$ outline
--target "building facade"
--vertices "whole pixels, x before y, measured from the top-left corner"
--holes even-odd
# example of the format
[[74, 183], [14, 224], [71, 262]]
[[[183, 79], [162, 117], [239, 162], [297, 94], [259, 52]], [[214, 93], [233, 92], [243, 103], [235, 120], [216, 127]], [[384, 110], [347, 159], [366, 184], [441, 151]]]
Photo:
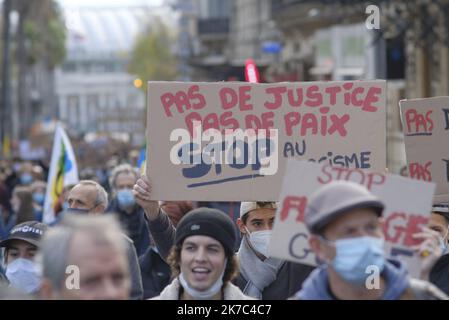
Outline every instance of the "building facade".
[[65, 12], [68, 30], [67, 45], [67, 56], [62, 66], [56, 73], [56, 90], [58, 97], [58, 104], [59, 118], [67, 124], [69, 132], [78, 136], [90, 133], [111, 133], [118, 132], [127, 133], [129, 142], [136, 146], [145, 142], [145, 99], [143, 91], [135, 87], [133, 83], [135, 77], [126, 71], [129, 54], [133, 46], [134, 40], [138, 33], [148, 27], [152, 17], [148, 7], [133, 7], [128, 8], [98, 9], [94, 8], [66, 9]]

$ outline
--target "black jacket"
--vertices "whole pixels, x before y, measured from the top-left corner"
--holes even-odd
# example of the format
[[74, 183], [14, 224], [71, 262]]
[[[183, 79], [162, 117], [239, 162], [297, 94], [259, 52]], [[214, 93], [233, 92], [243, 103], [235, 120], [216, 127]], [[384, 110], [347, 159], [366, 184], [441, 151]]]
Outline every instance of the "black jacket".
[[440, 290], [449, 295], [449, 254], [445, 254], [439, 258], [431, 270], [429, 276], [429, 281], [439, 288]]
[[117, 198], [114, 198], [110, 203], [107, 212], [116, 214], [122, 226], [126, 232], [133, 242], [136, 250], [137, 256], [142, 256], [149, 247], [150, 243], [150, 239], [148, 227], [147, 223], [144, 217], [144, 210], [139, 206], [135, 204], [134, 210], [129, 214], [119, 208]]
[[148, 248], [146, 252], [139, 258], [139, 262], [141, 271], [143, 290], [144, 291], [143, 296], [144, 299], [148, 299], [159, 295], [164, 288], [170, 283], [170, 276], [171, 274], [169, 265], [160, 257], [160, 255], [151, 248]]

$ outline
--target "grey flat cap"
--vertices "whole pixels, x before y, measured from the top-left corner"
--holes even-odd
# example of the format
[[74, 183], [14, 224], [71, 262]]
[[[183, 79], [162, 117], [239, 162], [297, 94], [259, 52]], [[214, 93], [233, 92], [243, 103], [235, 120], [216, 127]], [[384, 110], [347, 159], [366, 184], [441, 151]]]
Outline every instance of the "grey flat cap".
[[378, 215], [381, 216], [384, 208], [383, 202], [371, 193], [364, 187], [353, 182], [339, 180], [330, 183], [324, 186], [311, 195], [305, 211], [305, 223], [310, 232], [315, 234], [319, 233], [330, 223], [340, 216], [351, 210], [361, 208], [373, 208]]

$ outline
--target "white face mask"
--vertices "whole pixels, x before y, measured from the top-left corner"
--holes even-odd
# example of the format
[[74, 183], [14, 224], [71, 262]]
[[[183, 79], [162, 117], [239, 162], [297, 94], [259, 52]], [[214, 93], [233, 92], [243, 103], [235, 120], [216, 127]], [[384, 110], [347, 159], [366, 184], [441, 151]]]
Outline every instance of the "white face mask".
[[11, 286], [30, 294], [37, 292], [40, 287], [41, 279], [39, 269], [37, 264], [31, 260], [22, 258], [18, 258], [13, 261], [7, 265], [6, 270], [6, 276], [10, 282]]
[[254, 249], [268, 258], [269, 257], [268, 250], [268, 246], [271, 238], [272, 232], [272, 230], [255, 231], [250, 233], [248, 229], [245, 227], [246, 231], [249, 236], [249, 240]]
[[223, 283], [223, 276], [226, 269], [227, 261], [227, 259], [225, 259], [223, 271], [222, 272], [218, 279], [207, 289], [206, 290], [200, 291], [191, 287], [185, 279], [185, 278], [182, 272], [180, 274], [178, 278], [179, 278], [180, 283], [184, 289], [187, 293], [189, 295], [196, 300], [206, 300], [210, 299], [214, 296], [221, 290]]

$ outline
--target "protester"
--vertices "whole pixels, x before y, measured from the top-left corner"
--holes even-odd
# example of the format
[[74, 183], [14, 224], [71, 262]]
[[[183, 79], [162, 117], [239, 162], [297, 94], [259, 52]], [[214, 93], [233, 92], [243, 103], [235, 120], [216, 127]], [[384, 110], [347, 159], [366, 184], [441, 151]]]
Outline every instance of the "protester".
[[[94, 181], [88, 180], [82, 180], [71, 189], [68, 195], [67, 200], [70, 207], [62, 216], [68, 215], [76, 213], [80, 214], [101, 215], [105, 213], [105, 210], [108, 206], [108, 197], [107, 193], [101, 185]], [[143, 293], [141, 274], [138, 262], [138, 258], [132, 240], [124, 234], [127, 245], [127, 252], [129, 264], [129, 268], [132, 280], [131, 287], [131, 299], [142, 299]]]
[[69, 192], [67, 199], [68, 205], [69, 203], [70, 212], [86, 213], [95, 214], [103, 214], [108, 206], [108, 196], [106, 191], [96, 182], [92, 180], [82, 180], [72, 188]]
[[34, 180], [33, 171], [33, 166], [31, 162], [26, 161], [21, 164], [20, 167], [18, 174], [19, 180], [20, 185], [27, 186], [31, 184]]
[[240, 202], [230, 201], [231, 202], [223, 201], [206, 201], [202, 202], [198, 202], [198, 206], [212, 208], [220, 210], [224, 212], [236, 223], [237, 219], [239, 218], [240, 206]]
[[85, 215], [87, 216], [67, 215], [59, 225], [48, 231], [43, 240], [41, 252], [42, 258], [43, 279], [40, 294], [43, 299], [106, 300], [113, 299], [129, 299], [130, 295], [131, 280], [127, 260], [127, 246], [118, 222], [111, 216], [104, 215], [100, 216]]
[[[309, 240], [310, 247], [322, 263], [317, 269], [313, 271], [294, 298], [310, 300], [384, 299], [382, 300], [415, 299], [431, 300], [436, 299], [449, 299], [446, 295], [429, 282], [410, 278], [406, 269], [399, 261], [386, 260], [384, 250], [384, 241], [380, 219], [384, 209], [384, 204], [364, 187], [355, 183], [346, 181], [334, 181], [324, 186], [311, 196], [305, 211], [305, 223], [311, 234]], [[376, 268], [381, 276], [376, 282], [378, 287], [368, 287], [366, 283], [369, 274], [367, 267]]]
[[[286, 299], [300, 289], [303, 282], [314, 268], [306, 265], [288, 262], [275, 258], [267, 257], [267, 248], [270, 238], [276, 210], [276, 203], [270, 202], [242, 202], [241, 207], [241, 217], [237, 221], [240, 230], [244, 237], [237, 255], [239, 262], [239, 275], [234, 279], [234, 283], [247, 295], [260, 299]], [[157, 203], [149, 200], [151, 189], [147, 179], [143, 176], [134, 187], [136, 198], [146, 210], [151, 234], [155, 240], [162, 257], [167, 257], [169, 244], [174, 242], [174, 229], [163, 210], [158, 207]]]
[[159, 201], [160, 208], [167, 214], [170, 220], [174, 227], [176, 227], [181, 218], [190, 211], [194, 209], [196, 206], [195, 202], [189, 201]]
[[215, 209], [205, 208], [198, 208], [185, 215], [179, 222], [176, 232], [174, 244], [171, 250], [168, 260], [172, 269], [172, 273], [175, 278], [162, 292], [159, 296], [153, 299], [170, 300], [246, 300], [251, 298], [243, 294], [240, 289], [230, 282], [236, 275], [238, 271], [237, 262], [234, 251], [235, 242], [237, 237], [233, 222], [225, 213]]
[[42, 237], [47, 229], [46, 225], [36, 221], [30, 221], [16, 225], [11, 231], [7, 239], [0, 242], [0, 247], [5, 247], [4, 262], [6, 266], [6, 277], [10, 285], [28, 294], [36, 294], [40, 287], [41, 282], [41, 278], [38, 267], [35, 261], [35, 258], [40, 246]]
[[34, 220], [39, 221], [41, 222], [43, 217], [43, 208], [45, 199], [46, 187], [46, 183], [42, 181], [36, 181], [31, 184], [30, 188], [32, 193], [33, 203], [33, 212], [35, 217]]
[[[159, 295], [162, 290], [170, 283], [170, 268], [169, 266], [160, 255], [156, 245], [152, 239], [150, 246], [143, 255], [139, 257], [139, 262], [142, 275], [142, 281], [144, 292], [144, 298], [147, 299]], [[194, 204], [189, 201], [159, 201], [160, 207], [167, 215], [174, 227], [176, 227], [181, 218], [190, 211], [193, 210]]]
[[18, 186], [14, 189], [11, 201], [11, 205], [14, 212], [16, 216], [16, 220], [15, 223], [18, 224], [28, 221], [35, 221], [35, 216], [33, 206], [33, 198], [32, 193], [30, 187], [26, 186]]
[[63, 187], [62, 191], [57, 200], [54, 206], [54, 213], [56, 218], [58, 219], [60, 213], [65, 211], [66, 210], [70, 207], [67, 200], [68, 195], [70, 191], [74, 186], [75, 185], [68, 185], [64, 187]]
[[16, 223], [16, 215], [13, 211], [9, 199], [8, 192], [0, 189], [0, 240], [6, 239], [12, 228]]
[[150, 239], [148, 227], [144, 217], [144, 211], [136, 202], [132, 190], [133, 187], [139, 177], [138, 172], [128, 164], [123, 164], [118, 166], [112, 171], [109, 182], [112, 191], [113, 197], [106, 212], [111, 212], [117, 216], [124, 230], [126, 230], [128, 236], [132, 239], [138, 256], [140, 256], [145, 253], [150, 244]]
[[159, 253], [155, 244], [151, 243], [145, 253], [139, 257], [139, 264], [141, 272], [142, 279], [143, 293], [143, 298], [148, 299], [159, 295], [161, 292], [170, 282], [171, 273], [169, 265], [163, 260]]
[[274, 220], [277, 206], [276, 202], [241, 202], [240, 217], [237, 221], [238, 226], [243, 237], [237, 254], [240, 268], [240, 272], [234, 283], [246, 294], [255, 298], [267, 300], [282, 299], [286, 299], [298, 291], [307, 277], [314, 268], [310, 266], [302, 264], [289, 262], [269, 256], [268, 251], [268, 247], [271, 237]]

